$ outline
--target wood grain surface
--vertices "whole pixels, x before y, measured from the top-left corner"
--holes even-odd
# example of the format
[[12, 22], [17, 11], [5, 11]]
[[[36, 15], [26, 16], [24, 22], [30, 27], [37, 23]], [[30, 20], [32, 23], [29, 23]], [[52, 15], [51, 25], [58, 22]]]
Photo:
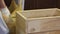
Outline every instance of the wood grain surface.
[[[16, 22], [17, 26], [17, 30], [21, 33], [23, 32], [25, 34], [33, 33], [34, 34], [35, 33], [36, 34], [36, 32], [42, 32], [44, 32], [40, 34], [45, 34], [45, 33], [48, 34], [54, 34], [58, 32], [60, 32], [60, 31], [57, 30], [60, 30], [60, 13], [59, 15], [60, 11], [56, 10], [58, 9], [53, 10], [49, 9], [44, 9], [46, 10], [40, 10], [34, 11], [36, 10], [32, 10], [28, 11], [30, 10], [23, 12], [19, 12], [21, 13], [17, 12], [17, 18], [16, 16], [17, 20], [17, 24]], [[39, 34], [41, 33], [38, 33]]]

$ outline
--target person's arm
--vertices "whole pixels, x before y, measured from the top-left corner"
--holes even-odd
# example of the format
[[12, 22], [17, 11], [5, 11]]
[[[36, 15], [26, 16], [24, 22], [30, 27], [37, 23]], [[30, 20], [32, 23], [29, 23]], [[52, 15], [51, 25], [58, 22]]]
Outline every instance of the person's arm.
[[7, 7], [4, 2], [4, 0], [0, 0], [0, 9], [2, 13], [8, 17], [10, 14], [10, 13]]
[[[4, 0], [0, 0], [0, 12], [2, 13], [3, 19], [4, 19], [7, 24], [9, 20], [10, 22], [10, 13], [7, 7], [4, 2]], [[7, 3], [8, 3], [8, 2], [7, 1]]]
[[4, 2], [4, 0], [0, 0], [0, 9], [7, 7], [6, 6]]

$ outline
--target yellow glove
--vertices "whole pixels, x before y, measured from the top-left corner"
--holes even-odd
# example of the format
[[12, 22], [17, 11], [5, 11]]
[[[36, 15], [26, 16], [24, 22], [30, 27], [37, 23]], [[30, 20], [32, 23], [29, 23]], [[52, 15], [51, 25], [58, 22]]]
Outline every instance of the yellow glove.
[[20, 12], [24, 11], [24, 0], [20, 0], [20, 1], [17, 8], [12, 12], [12, 17], [15, 17], [17, 15], [15, 14], [18, 10]]
[[12, 0], [11, 4], [9, 8], [9, 9], [11, 12], [11, 13], [18, 7], [16, 3], [15, 4], [15, 0]]

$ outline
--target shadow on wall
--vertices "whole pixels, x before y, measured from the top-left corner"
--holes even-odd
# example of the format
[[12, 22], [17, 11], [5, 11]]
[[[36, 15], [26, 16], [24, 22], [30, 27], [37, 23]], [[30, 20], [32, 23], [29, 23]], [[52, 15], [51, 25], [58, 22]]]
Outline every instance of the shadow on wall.
[[60, 0], [25, 0], [25, 10], [29, 9], [27, 10], [32, 9], [39, 9], [50, 8], [60, 8]]
[[[25, 7], [24, 5], [25, 10], [34, 9], [38, 9], [51, 8], [60, 8], [60, 0], [25, 0]], [[9, 7], [12, 0], [5, 0], [6, 5]], [[7, 4], [7, 2], [8, 2], [8, 3]]]
[[7, 6], [9, 7], [11, 3], [12, 0], [4, 0]]

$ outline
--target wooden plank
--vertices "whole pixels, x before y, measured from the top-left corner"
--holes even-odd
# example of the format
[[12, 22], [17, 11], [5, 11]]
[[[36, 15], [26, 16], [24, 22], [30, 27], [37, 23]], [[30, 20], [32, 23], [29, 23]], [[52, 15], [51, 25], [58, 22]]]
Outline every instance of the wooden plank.
[[53, 9], [46, 9], [34, 10], [27, 10], [21, 13], [26, 17], [31, 18], [41, 17], [45, 17], [56, 16], [60, 15], [60, 10], [59, 12], [57, 8]]
[[[32, 11], [31, 9], [30, 11], [29, 10], [24, 12], [17, 12], [17, 23], [16, 23], [18, 27], [17, 27], [18, 29], [17, 30], [21, 33], [21, 32], [24, 32], [24, 34], [29, 34], [29, 33], [44, 32], [46, 33], [49, 32], [49, 34], [50, 34], [50, 31], [60, 30], [60, 11], [58, 11], [58, 9], [54, 9], [53, 11], [52, 9], [48, 9], [48, 10], [47, 9], [46, 10], [44, 9], [44, 10], [43, 9], [42, 10], [37, 10], [36, 12], [35, 10]], [[43, 33], [44, 34], [44, 33]]]
[[29, 19], [27, 23], [28, 23], [28, 33], [32, 33], [39, 32], [51, 31], [56, 30], [60, 30], [60, 17], [53, 17], [51, 18], [40, 18], [36, 19], [38, 18], [35, 19], [31, 18], [33, 19]]
[[31, 34], [60, 34], [60, 31], [58, 29], [57, 31], [53, 31], [47, 32], [42, 32], [40, 33], [41, 32], [35, 33], [28, 33]]
[[16, 25], [18, 26], [16, 28], [17, 32], [15, 33], [19, 34], [23, 32], [25, 33], [26, 25], [25, 26], [26, 19], [25, 21], [24, 17], [21, 16], [23, 15], [17, 14]]

